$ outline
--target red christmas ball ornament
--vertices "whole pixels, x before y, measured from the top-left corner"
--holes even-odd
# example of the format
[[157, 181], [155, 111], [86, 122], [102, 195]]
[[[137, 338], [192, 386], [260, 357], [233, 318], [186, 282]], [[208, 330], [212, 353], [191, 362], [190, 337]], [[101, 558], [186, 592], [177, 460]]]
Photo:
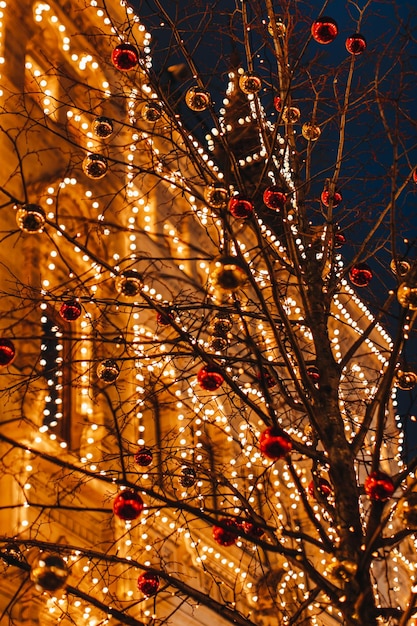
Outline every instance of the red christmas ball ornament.
[[158, 576], [150, 572], [144, 572], [140, 574], [137, 580], [137, 586], [139, 590], [146, 596], [151, 596], [156, 594], [160, 586], [160, 580]]
[[71, 300], [64, 302], [60, 308], [59, 313], [62, 319], [66, 321], [71, 322], [77, 320], [80, 316], [82, 312], [81, 304], [75, 300]]
[[277, 460], [286, 456], [292, 449], [292, 443], [290, 438], [284, 430], [277, 426], [272, 426], [263, 431], [260, 436], [259, 444], [262, 455], [272, 460]]
[[138, 65], [139, 61], [139, 57], [138, 50], [132, 45], [128, 43], [122, 43], [117, 46], [113, 51], [111, 56], [111, 60], [116, 69], [123, 71], [129, 71], [133, 69]]
[[341, 232], [336, 232], [334, 235], [334, 248], [336, 248], [337, 249], [342, 247], [346, 242], [346, 236]]
[[367, 45], [364, 37], [361, 34], [357, 33], [352, 35], [347, 38], [345, 43], [346, 49], [350, 54], [354, 55], [358, 55], [362, 54], [365, 50]]
[[277, 385], [277, 381], [268, 371], [264, 370], [260, 371], [262, 372], [258, 372], [257, 377], [259, 381], [265, 384], [267, 388], [272, 388], [276, 386]]
[[158, 311], [156, 316], [156, 320], [159, 325], [162, 326], [169, 326], [172, 320], [173, 322], [174, 318], [174, 314], [172, 310], [173, 309], [167, 308], [163, 311]]
[[239, 535], [240, 528], [239, 524], [235, 519], [227, 518], [221, 518], [219, 521], [223, 523], [227, 528], [225, 528], [218, 526], [214, 526], [212, 532], [213, 539], [220, 545], [225, 547], [233, 545], [236, 543]]
[[307, 367], [307, 375], [308, 375], [310, 379], [315, 385], [319, 383], [320, 379], [320, 373], [317, 367], [313, 365]]
[[16, 351], [13, 342], [8, 339], [4, 338], [0, 340], [0, 367], [7, 366], [11, 364], [15, 357]]
[[253, 203], [249, 200], [239, 195], [231, 197], [228, 204], [229, 212], [237, 219], [246, 219], [252, 215], [254, 210]]
[[342, 196], [340, 192], [336, 191], [332, 194], [331, 195], [330, 191], [326, 189], [322, 191], [321, 196], [321, 202], [322, 202], [324, 206], [328, 207], [330, 204], [331, 199], [333, 200], [332, 204], [333, 208], [335, 208], [339, 205], [342, 200]]
[[239, 522], [240, 527], [244, 533], [251, 536], [256, 538], [260, 538], [264, 535], [264, 531], [262, 527], [257, 526], [253, 520], [249, 519], [247, 520], [243, 520]]
[[281, 112], [282, 110], [282, 100], [280, 96], [275, 96], [273, 100], [273, 104], [275, 109], [277, 112]]
[[416, 185], [417, 183], [417, 168], [415, 168], [412, 175], [413, 181]]
[[223, 375], [218, 367], [214, 366], [206, 365], [200, 369], [197, 375], [197, 379], [199, 384], [201, 388], [207, 391], [215, 391], [221, 386], [224, 381]]
[[365, 479], [364, 486], [365, 493], [373, 500], [382, 502], [388, 500], [392, 495], [395, 488], [391, 477], [385, 473], [380, 471], [374, 471]]
[[332, 18], [323, 16], [314, 21], [311, 27], [311, 32], [313, 39], [317, 42], [321, 44], [328, 44], [333, 42], [338, 34], [338, 27], [336, 21]]
[[274, 185], [269, 187], [264, 191], [263, 196], [263, 201], [266, 206], [271, 209], [278, 211], [283, 210], [287, 197], [280, 187]]
[[151, 449], [144, 447], [138, 450], [134, 456], [134, 461], [138, 466], [145, 467], [149, 466], [152, 462], [153, 458], [153, 454]]
[[363, 263], [359, 263], [351, 268], [349, 272], [349, 278], [352, 283], [353, 284], [358, 287], [367, 287], [373, 277], [373, 272], [367, 264]]
[[311, 497], [316, 498], [316, 492], [326, 498], [332, 494], [332, 488], [329, 482], [325, 479], [320, 477], [316, 481], [312, 480], [309, 484], [307, 489], [308, 493]]
[[138, 518], [144, 508], [144, 504], [141, 496], [132, 490], [123, 490], [116, 497], [113, 504], [113, 511], [116, 516], [123, 520], [128, 521], [134, 520]]

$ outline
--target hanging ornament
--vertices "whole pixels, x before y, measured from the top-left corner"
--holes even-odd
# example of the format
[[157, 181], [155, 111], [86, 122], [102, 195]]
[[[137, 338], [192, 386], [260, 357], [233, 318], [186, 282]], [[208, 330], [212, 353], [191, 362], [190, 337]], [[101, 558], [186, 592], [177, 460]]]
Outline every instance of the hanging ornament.
[[163, 112], [163, 108], [161, 103], [155, 100], [153, 100], [146, 103], [143, 108], [142, 112], [142, 116], [145, 121], [154, 123], [161, 119]]
[[99, 179], [103, 178], [106, 174], [108, 170], [108, 163], [106, 157], [100, 154], [89, 154], [84, 158], [82, 165], [82, 169], [86, 176], [92, 179]]
[[306, 368], [306, 370], [307, 374], [310, 379], [314, 385], [318, 385], [320, 380], [320, 373], [318, 369], [315, 365], [311, 365]]
[[411, 268], [411, 264], [406, 260], [405, 259], [399, 260], [392, 259], [390, 263], [390, 268], [394, 274], [400, 276], [398, 277], [403, 277], [408, 273]]
[[391, 477], [385, 473], [380, 471], [374, 471], [365, 479], [364, 486], [365, 493], [373, 500], [383, 502], [389, 499], [392, 495], [395, 488]]
[[323, 16], [314, 21], [311, 27], [311, 32], [313, 39], [317, 42], [321, 44], [328, 44], [334, 41], [338, 33], [338, 27], [336, 22], [333, 18]]
[[141, 496], [132, 490], [124, 490], [117, 495], [113, 503], [113, 513], [122, 520], [129, 521], [137, 519], [141, 513], [144, 507], [144, 504]]
[[288, 107], [286, 106], [283, 110], [281, 118], [283, 122], [289, 124], [293, 124], [298, 123], [299, 120], [301, 115], [300, 109], [298, 107], [292, 106]]
[[197, 375], [197, 380], [201, 388], [206, 391], [215, 391], [224, 383], [224, 378], [219, 367], [211, 365], [206, 365], [201, 368]]
[[150, 572], [144, 572], [140, 574], [137, 580], [137, 586], [139, 590], [146, 596], [152, 596], [156, 594], [159, 588], [160, 584], [160, 580], [158, 576]]
[[341, 231], [334, 233], [333, 239], [334, 241], [334, 248], [337, 249], [341, 248], [346, 242], [346, 238], [344, 234]]
[[106, 359], [99, 363], [97, 370], [97, 375], [99, 379], [106, 383], [112, 383], [116, 381], [120, 373], [120, 368], [116, 361], [112, 359]]
[[412, 371], [404, 371], [400, 369], [395, 373], [395, 379], [396, 385], [399, 389], [406, 390], [412, 390], [417, 383], [417, 373]]
[[254, 72], [250, 71], [247, 71], [240, 75], [239, 80], [239, 86], [242, 92], [248, 95], [250, 94], [254, 94], [259, 92], [262, 86], [262, 82], [260, 77]]
[[213, 318], [212, 325], [212, 330], [214, 335], [221, 337], [226, 337], [231, 330], [233, 325], [230, 315], [226, 314], [219, 314]]
[[355, 577], [357, 570], [357, 564], [349, 559], [338, 559], [334, 556], [333, 558], [327, 568], [326, 567], [328, 573], [334, 580], [342, 582], [349, 582]]
[[133, 69], [138, 65], [139, 61], [139, 55], [138, 51], [134, 45], [127, 43], [123, 43], [116, 46], [111, 55], [111, 60], [116, 69], [123, 71], [129, 71]]
[[349, 274], [349, 278], [352, 283], [353, 284], [358, 287], [367, 287], [373, 277], [373, 272], [367, 264], [363, 263], [360, 263], [355, 265], [350, 269]]
[[36, 584], [36, 588], [40, 591], [45, 591], [54, 592], [64, 587], [69, 575], [69, 570], [65, 561], [61, 556], [52, 554], [41, 554], [34, 562], [31, 567], [30, 576], [31, 581]]
[[147, 467], [152, 464], [153, 458], [153, 454], [151, 448], [142, 447], [136, 452], [134, 456], [134, 460], [135, 464], [141, 467]]
[[407, 282], [403, 282], [398, 288], [397, 293], [397, 298], [400, 304], [404, 308], [408, 308], [411, 310], [417, 310], [417, 287], [410, 286]]
[[292, 449], [292, 443], [290, 438], [284, 430], [277, 426], [272, 426], [263, 431], [260, 436], [259, 443], [261, 454], [271, 460], [277, 460], [286, 456]]
[[261, 538], [264, 534], [264, 529], [260, 527], [251, 519], [246, 519], [248, 520], [243, 520], [239, 522], [240, 529], [246, 534], [252, 537], [257, 538]]
[[417, 169], [416, 167], [413, 171], [412, 177], [413, 179], [413, 181], [416, 185], [417, 183]]
[[59, 313], [62, 319], [68, 322], [71, 322], [76, 320], [81, 316], [82, 310], [80, 303], [74, 299], [72, 299], [63, 303], [60, 308]]
[[205, 89], [198, 86], [192, 86], [186, 93], [185, 97], [185, 101], [188, 107], [192, 110], [196, 112], [200, 112], [206, 110], [210, 106], [211, 102], [211, 98], [209, 92]]
[[287, 198], [286, 194], [282, 190], [279, 186], [274, 185], [269, 187], [264, 191], [263, 196], [263, 201], [266, 206], [270, 209], [278, 211], [282, 210], [284, 208]]
[[302, 134], [305, 139], [312, 142], [317, 141], [321, 134], [321, 130], [319, 126], [310, 122], [305, 122], [302, 127]]
[[192, 487], [195, 483], [197, 478], [196, 471], [192, 468], [187, 466], [181, 467], [181, 475], [178, 480], [179, 480], [180, 485], [184, 487], [184, 488], [188, 488]]
[[274, 107], [277, 112], [281, 112], [282, 108], [282, 100], [280, 96], [275, 96], [273, 100]]
[[229, 255], [225, 255], [214, 260], [210, 273], [210, 281], [214, 289], [215, 289], [221, 292], [228, 292], [233, 293], [243, 287], [247, 279], [246, 267], [242, 261], [236, 257]]
[[94, 134], [98, 137], [103, 139], [108, 138], [112, 134], [114, 129], [112, 120], [106, 117], [100, 116], [95, 119], [92, 123], [92, 130]]
[[[275, 20], [275, 31], [279, 38], [280, 37], [284, 37], [286, 34], [286, 27], [284, 23], [278, 19], [279, 20]], [[270, 20], [268, 24], [268, 31], [269, 33], [273, 38], [274, 34], [274, 25], [271, 20]]]
[[319, 476], [318, 478], [311, 480], [309, 484], [307, 489], [308, 493], [312, 498], [316, 498], [316, 493], [322, 496], [327, 499], [333, 492], [332, 488], [329, 482], [325, 479]]
[[365, 50], [367, 45], [365, 38], [360, 34], [357, 33], [352, 35], [347, 38], [345, 43], [346, 49], [350, 54], [354, 55], [358, 55], [362, 54]]
[[14, 206], [17, 208], [16, 217], [17, 226], [24, 232], [32, 234], [42, 232], [45, 224], [46, 218], [45, 211], [39, 206], [35, 204], [26, 204], [21, 206]]
[[16, 354], [15, 348], [13, 342], [6, 338], [2, 338], [4, 339], [0, 339], [0, 367], [4, 367], [10, 365], [14, 359]]
[[169, 326], [171, 323], [175, 318], [174, 312], [171, 308], [167, 307], [166, 309], [162, 311], [158, 311], [156, 317], [157, 324], [161, 326]]
[[401, 499], [398, 506], [397, 511], [404, 525], [408, 528], [412, 530], [417, 530], [417, 492], [410, 492], [405, 497]]
[[342, 200], [342, 196], [340, 192], [336, 191], [335, 191], [333, 195], [332, 195], [328, 189], [326, 189], [322, 191], [321, 196], [321, 202], [322, 202], [324, 206], [329, 207], [331, 201], [332, 199], [332, 204], [333, 208], [335, 208], [339, 205]]
[[249, 200], [240, 195], [236, 195], [231, 197], [229, 201], [228, 208], [231, 214], [237, 219], [247, 219], [252, 215], [254, 211], [254, 207], [253, 203]]
[[219, 337], [213, 337], [210, 342], [209, 345], [210, 349], [216, 352], [220, 352], [226, 349], [228, 345], [228, 341], [226, 338], [218, 336]]
[[224, 528], [220, 526], [214, 526], [212, 530], [212, 535], [215, 542], [222, 546], [227, 547], [233, 545], [237, 542], [240, 530], [238, 522], [234, 519], [228, 518], [222, 518], [218, 520], [228, 528]]
[[118, 276], [115, 281], [115, 286], [118, 293], [123, 296], [129, 298], [135, 298], [142, 290], [144, 286], [142, 276], [137, 271], [133, 269], [134, 270], [127, 270]]
[[210, 207], [218, 209], [223, 208], [227, 205], [229, 195], [228, 191], [222, 183], [215, 183], [206, 187], [204, 191], [204, 198], [206, 202]]
[[264, 369], [260, 372], [258, 372], [257, 377], [260, 382], [266, 385], [267, 388], [270, 389], [274, 388], [277, 384], [277, 382], [276, 378], [269, 373], [269, 372]]

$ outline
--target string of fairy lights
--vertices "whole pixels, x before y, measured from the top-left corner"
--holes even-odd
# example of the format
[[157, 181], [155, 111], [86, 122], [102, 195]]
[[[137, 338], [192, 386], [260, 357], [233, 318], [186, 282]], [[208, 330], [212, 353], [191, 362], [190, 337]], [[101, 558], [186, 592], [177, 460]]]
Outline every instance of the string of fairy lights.
[[[268, 489], [267, 481], [258, 478], [270, 464], [253, 445], [263, 424], [252, 426], [243, 418], [237, 424], [237, 437], [233, 432], [228, 419], [229, 407], [211, 394], [201, 394], [195, 378], [184, 384], [180, 379], [164, 342], [169, 337], [170, 327], [157, 331], [149, 327], [149, 319], [134, 311], [130, 319], [134, 360], [134, 388], [137, 446], [145, 447], [153, 440], [146, 416], [146, 378], [154, 371], [162, 372], [176, 400], [176, 432], [173, 438], [181, 460], [187, 465], [203, 462], [204, 425], [214, 423], [226, 434], [228, 443], [232, 444], [226, 463], [231, 469], [231, 476], [237, 489], [246, 481], [249, 503], [256, 505], [256, 492]], [[204, 228], [213, 226], [222, 238], [222, 222], [211, 208], [198, 202], [189, 187], [186, 176], [179, 171], [168, 171], [161, 157], [163, 148], [151, 134], [135, 127], [139, 89], [149, 98], [157, 100], [157, 96], [145, 81], [140, 88], [132, 88], [127, 99], [127, 119], [131, 126], [126, 168], [126, 182], [129, 207], [123, 214], [123, 225], [129, 235], [113, 257], [115, 274], [122, 270], [120, 262], [127, 259], [134, 261], [140, 246], [138, 231], [145, 231], [151, 238], [156, 229], [157, 210], [136, 183], [135, 166], [139, 143], [145, 146], [168, 189], [180, 189], [184, 196], [183, 200]], [[120, 522], [117, 527], [117, 546], [122, 556], [134, 559], [139, 550], [137, 543], [151, 556], [144, 565], [153, 565], [153, 542], [156, 531], [183, 536], [196, 564], [210, 566], [240, 592], [247, 592], [251, 606], [257, 607], [256, 579], [259, 574], [253, 554], [259, 549], [241, 540], [228, 552], [187, 524], [174, 520], [171, 514], [156, 509], [151, 515], [146, 509], [138, 527], [129, 521]], [[91, 364], [94, 360], [90, 333], [93, 314], [86, 307], [79, 321], [78, 376], [79, 391], [77, 413], [86, 418], [86, 436], [79, 462], [98, 474], [103, 473], [98, 445], [102, 436], [101, 423], [96, 419], [94, 401], [91, 395]], [[374, 381], [387, 364], [387, 356], [392, 346], [390, 336], [377, 322], [372, 337], [364, 340], [371, 356], [366, 366], [357, 361], [344, 374], [340, 400], [342, 409], [353, 385], [369, 400], [376, 391]], [[107, 99], [112, 97], [112, 88], [94, 55], [73, 51], [73, 41], [66, 26], [50, 4], [38, 2], [34, 4], [34, 21], [41, 25], [48, 24], [58, 36], [62, 52], [67, 53], [80, 72], [96, 72], [100, 79], [100, 88]], [[346, 281], [341, 280], [341, 292], [334, 300], [334, 318], [350, 328], [353, 334], [362, 335], [364, 326], [376, 320]], [[83, 199], [86, 210], [97, 216], [97, 223], [106, 223], [103, 203], [94, 187], [85, 190], [85, 183], [72, 176], [48, 187], [44, 198], [49, 221], [56, 218], [55, 205], [58, 195], [69, 189]], [[273, 512], [278, 522], [285, 522], [287, 513], [284, 503], [289, 499], [292, 514], [303, 507], [302, 499], [286, 466], [282, 463], [270, 470], [274, 501]], [[44, 113], [54, 119], [61, 105], [56, 83], [31, 55], [26, 61], [26, 69], [39, 87], [39, 101]], [[67, 442], [58, 440], [53, 426], [62, 416], [62, 376], [55, 373], [46, 383], [55, 388], [53, 416], [41, 425], [33, 443], [40, 449], [56, 445], [65, 450]], [[61, 275], [57, 251], [61, 246], [64, 220], [51, 239], [54, 247], [49, 251], [42, 291], [44, 299], [40, 306], [41, 314], [45, 316], [49, 301], [59, 290]], [[92, 301], [101, 291], [101, 284], [109, 281], [109, 274], [79, 246], [71, 247], [84, 279], [83, 285]], [[91, 120], [84, 112], [70, 107], [66, 112], [67, 122], [78, 130], [88, 152], [95, 152], [101, 144], [91, 131]], [[277, 593], [283, 612], [291, 585], [297, 586], [306, 599], [305, 573], [284, 560], [283, 565], [287, 573], [278, 584]], [[190, 269], [184, 253], [187, 243], [171, 221], [163, 225], [164, 232], [181, 261], [177, 265], [179, 276]], [[126, 11], [128, 21], [134, 23], [145, 55], [146, 68], [151, 66], [150, 49], [151, 37], [131, 8], [120, 2]], [[191, 138], [215, 180], [222, 181], [223, 176], [209, 154], [213, 150], [217, 129], [207, 136], [208, 154]], [[303, 325], [302, 312], [296, 299], [286, 298], [285, 307], [289, 316], [297, 320], [306, 343], [312, 342], [311, 331]], [[101, 22], [103, 32], [118, 36], [103, 7], [95, 0], [90, 0], [89, 8]], [[285, 247], [259, 218], [259, 229], [271, 247], [288, 264]], [[310, 504], [319, 523], [324, 525], [330, 539], [336, 541], [338, 534], [317, 501]], [[99, 624], [94, 608], [78, 600], [74, 605], [88, 626]], [[27, 530], [34, 521], [35, 511], [31, 512], [28, 499], [21, 504], [19, 532]], [[294, 191], [290, 160], [281, 149], [280, 171], [290, 190]], [[256, 385], [245, 382], [241, 390], [265, 408], [266, 398]], [[68, 610], [64, 597], [52, 597], [45, 603], [51, 616]], [[31, 492], [32, 460], [29, 449], [24, 456], [24, 492]], [[274, 363], [274, 343], [267, 328], [259, 327], [259, 332], [267, 349], [265, 358]], [[68, 555], [68, 560], [75, 569], [78, 564], [86, 576], [93, 568], [81, 553]], [[337, 322], [332, 329], [332, 343], [336, 360], [340, 362], [343, 357], [340, 332]], [[414, 582], [415, 565], [397, 550], [393, 563], [400, 562]], [[303, 487], [307, 492], [310, 477], [302, 462], [293, 464]], [[265, 157], [266, 149], [260, 132], [260, 151], [239, 162], [241, 166]], [[134, 577], [124, 581], [124, 594], [130, 601], [137, 592]], [[288, 426], [288, 433], [308, 445], [308, 435], [298, 426]], [[112, 591], [94, 574], [89, 584], [105, 596]], [[56, 370], [62, 366], [60, 327], [53, 327], [57, 345]], [[262, 268], [253, 268], [253, 274], [263, 289], [268, 281], [268, 273]], [[145, 285], [143, 291], [158, 303], [166, 301], [163, 294]], [[402, 437], [400, 433], [396, 442], [395, 465], [401, 469]], [[251, 259], [244, 240], [238, 240], [239, 249], [250, 265]], [[199, 269], [209, 282], [210, 263], [201, 260]], [[259, 108], [254, 105], [255, 95], [248, 95], [252, 118], [257, 118]], [[308, 610], [313, 625], [322, 623], [315, 615], [316, 606], [313, 601]], [[180, 491], [182, 499], [191, 497], [195, 484]], [[149, 602], [142, 611], [147, 619], [155, 616]], [[346, 430], [354, 435], [360, 424], [346, 422]], [[44, 396], [45, 411], [51, 411], [49, 389]], [[233, 497], [234, 515], [241, 512], [239, 498]], [[394, 592], [401, 594], [401, 581], [396, 572]], [[322, 556], [321, 567], [326, 576], [327, 554]], [[223, 103], [226, 108], [232, 94], [231, 86]], [[0, 20], [7, 6], [6, 2], [0, 2]], [[341, 255], [337, 255], [336, 261], [342, 273], [343, 263]], [[340, 618], [338, 611], [329, 606], [328, 613]], [[283, 547], [291, 544], [288, 538], [280, 537]], [[300, 238], [296, 240], [302, 257], [304, 252]], [[141, 473], [144, 481], [149, 479], [148, 469]], [[276, 181], [272, 171], [267, 173], [273, 185]], [[296, 223], [291, 225], [293, 235], [298, 236]], [[224, 124], [224, 108], [220, 113], [220, 126]], [[192, 447], [188, 434], [194, 425]], [[386, 449], [386, 459], [392, 461], [392, 452]], [[111, 231], [105, 228], [102, 235], [109, 238]], [[154, 345], [159, 346], [160, 354], [154, 355]], [[239, 120], [239, 124], [251, 122], [250, 118]], [[205, 481], [197, 481], [200, 492]], [[361, 320], [351, 313], [362, 312]], [[182, 331], [192, 334], [185, 324]], [[234, 76], [230, 75], [230, 85], [234, 85]], [[109, 617], [100, 624], [113, 622]], [[363, 504], [364, 519], [367, 510]], [[0, 21], [0, 38], [3, 33]]]

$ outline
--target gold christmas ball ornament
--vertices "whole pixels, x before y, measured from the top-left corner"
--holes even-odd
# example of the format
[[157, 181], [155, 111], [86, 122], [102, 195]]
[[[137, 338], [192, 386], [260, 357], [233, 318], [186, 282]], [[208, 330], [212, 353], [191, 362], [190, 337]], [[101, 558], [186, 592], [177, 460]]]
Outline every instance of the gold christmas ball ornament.
[[41, 554], [32, 565], [30, 573], [30, 578], [38, 590], [45, 591], [54, 592], [64, 587], [69, 574], [69, 570], [65, 561], [61, 556], [52, 554]]
[[310, 122], [305, 122], [302, 127], [302, 134], [305, 139], [312, 142], [317, 141], [321, 134], [321, 130], [319, 126]]
[[357, 570], [357, 564], [350, 560], [346, 559], [339, 559], [334, 556], [327, 568], [327, 571], [330, 577], [337, 581], [345, 582], [349, 582], [353, 579], [356, 574]]
[[239, 86], [242, 92], [248, 95], [258, 93], [262, 86], [262, 82], [260, 77], [254, 72], [247, 71], [240, 75], [239, 80]]
[[411, 286], [406, 282], [404, 282], [398, 287], [397, 294], [397, 298], [400, 304], [404, 308], [408, 308], [411, 310], [417, 310], [417, 287]]
[[[275, 31], [279, 38], [280, 37], [284, 37], [286, 34], [286, 26], [282, 21], [278, 19], [279, 20], [275, 20]], [[270, 20], [268, 24], [268, 31], [269, 33], [273, 38], [274, 34], [274, 25], [272, 21]]]
[[106, 174], [108, 170], [108, 163], [106, 157], [100, 154], [93, 153], [86, 156], [82, 163], [82, 167], [84, 174], [88, 177], [92, 179], [99, 179], [103, 178]]
[[97, 377], [101, 380], [106, 383], [112, 383], [116, 381], [120, 373], [120, 368], [118, 364], [115, 360], [111, 359], [106, 359], [99, 363], [97, 370]]
[[112, 134], [114, 129], [112, 119], [102, 116], [95, 119], [92, 123], [92, 130], [95, 136], [103, 139], [108, 138]]
[[404, 525], [408, 528], [412, 530], [417, 530], [417, 492], [410, 492], [407, 496], [400, 500], [397, 510], [398, 514]]
[[417, 373], [410, 371], [404, 371], [400, 369], [396, 372], [395, 379], [396, 385], [399, 389], [406, 390], [412, 390], [417, 383]]
[[185, 99], [186, 105], [192, 110], [196, 112], [201, 112], [205, 110], [210, 106], [211, 102], [211, 98], [209, 92], [203, 88], [197, 86], [193, 86], [186, 92]]
[[155, 100], [146, 103], [142, 110], [142, 116], [145, 121], [153, 123], [157, 122], [162, 117], [163, 109], [162, 104]]
[[44, 227], [46, 219], [45, 211], [39, 206], [35, 204], [27, 204], [20, 206], [14, 206], [17, 210], [16, 215], [16, 222], [18, 226], [22, 231], [30, 234], [41, 233]]
[[391, 271], [396, 275], [403, 277], [408, 273], [411, 267], [411, 265], [407, 260], [401, 259], [403, 260], [398, 260], [392, 259], [390, 266]]
[[144, 286], [141, 274], [135, 270], [128, 270], [118, 275], [115, 281], [116, 290], [119, 294], [127, 298], [134, 298], [140, 293]]
[[224, 292], [228, 292], [233, 293], [240, 289], [245, 283], [247, 279], [247, 273], [245, 265], [240, 260], [233, 256], [229, 255], [225, 255], [214, 260], [210, 274], [210, 281], [214, 289]]
[[285, 123], [295, 124], [299, 121], [301, 113], [298, 107], [291, 106], [289, 107], [284, 107], [282, 114], [282, 121]]
[[229, 196], [228, 190], [226, 188], [222, 183], [215, 183], [206, 187], [204, 191], [204, 198], [206, 202], [210, 207], [218, 209], [221, 208], [225, 208], [228, 202]]

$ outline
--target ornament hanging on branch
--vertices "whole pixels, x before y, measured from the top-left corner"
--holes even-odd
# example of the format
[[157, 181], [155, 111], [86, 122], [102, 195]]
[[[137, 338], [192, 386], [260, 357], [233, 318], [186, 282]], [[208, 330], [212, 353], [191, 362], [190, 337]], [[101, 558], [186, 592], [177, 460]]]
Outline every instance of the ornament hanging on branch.
[[134, 298], [139, 295], [142, 290], [144, 286], [143, 280], [141, 274], [133, 269], [131, 270], [127, 270], [122, 273], [116, 278], [115, 282], [115, 286], [118, 293], [122, 296], [129, 298]]
[[263, 201], [266, 206], [270, 209], [278, 211], [282, 210], [284, 208], [287, 198], [286, 194], [282, 190], [278, 185], [274, 185], [269, 187], [264, 191], [263, 196]]
[[173, 310], [171, 308], [167, 307], [162, 311], [158, 311], [156, 316], [156, 320], [159, 326], [169, 326], [174, 319], [175, 319], [175, 315]]
[[350, 36], [346, 39], [345, 45], [346, 49], [350, 54], [354, 55], [358, 55], [362, 54], [365, 50], [367, 45], [364, 37], [361, 34], [357, 33]]
[[316, 499], [316, 494], [323, 497], [327, 499], [333, 492], [332, 488], [330, 484], [326, 479], [321, 477], [316, 478], [311, 480], [309, 484], [307, 489], [309, 496]]
[[139, 575], [137, 582], [137, 587], [144, 595], [148, 597], [152, 596], [156, 594], [160, 586], [160, 580], [158, 576], [150, 572], [144, 572]]
[[251, 71], [247, 71], [240, 75], [239, 80], [239, 86], [242, 92], [248, 95], [258, 93], [262, 86], [262, 82], [260, 77], [256, 73]]
[[185, 99], [186, 105], [193, 111], [197, 112], [201, 112], [205, 110], [210, 106], [211, 102], [211, 98], [209, 92], [203, 88], [197, 86], [193, 86], [186, 92]]
[[196, 471], [191, 467], [185, 466], [181, 468], [181, 475], [178, 480], [181, 486], [185, 488], [189, 488], [195, 485], [197, 477]]
[[204, 198], [208, 205], [213, 208], [218, 209], [226, 207], [228, 201], [229, 195], [228, 191], [225, 186], [221, 183], [216, 183], [207, 186], [204, 191]]
[[97, 375], [99, 379], [106, 383], [112, 383], [116, 381], [120, 373], [120, 368], [116, 361], [112, 359], [106, 359], [99, 363], [97, 370]]
[[92, 130], [95, 136], [99, 138], [105, 139], [111, 136], [114, 130], [113, 123], [111, 119], [103, 116], [99, 116], [92, 123]]
[[138, 450], [134, 456], [134, 460], [135, 464], [141, 467], [147, 467], [152, 464], [153, 458], [153, 454], [150, 448], [143, 447]]
[[65, 561], [61, 556], [52, 554], [42, 554], [33, 562], [30, 573], [30, 578], [38, 590], [43, 591], [54, 592], [64, 587], [69, 575], [69, 570]]
[[410, 262], [404, 259], [399, 260], [393, 259], [390, 263], [390, 268], [393, 273], [398, 276], [403, 278], [409, 271], [411, 269], [411, 265]]
[[116, 516], [125, 521], [133, 521], [139, 517], [144, 507], [144, 504], [141, 496], [132, 490], [124, 490], [119, 493], [114, 500], [113, 505], [113, 511]]
[[289, 124], [297, 124], [300, 119], [301, 113], [299, 108], [294, 106], [288, 106], [290, 107], [285, 106], [283, 110], [281, 118], [284, 123]]
[[408, 528], [412, 530], [417, 530], [417, 492], [410, 492], [400, 500], [397, 510], [397, 512], [404, 525]]
[[[269, 34], [273, 37], [275, 33], [278, 35], [278, 37], [284, 37], [286, 34], [286, 26], [281, 20], [277, 19], [276, 21], [275, 19], [275, 24], [271, 20], [269, 21], [268, 26], [268, 30]], [[274, 25], [275, 25], [275, 32], [274, 31]]]
[[363, 263], [360, 263], [355, 265], [350, 269], [349, 274], [349, 278], [353, 285], [360, 287], [367, 287], [372, 279], [373, 277], [373, 272], [367, 264]]
[[229, 212], [237, 219], [247, 219], [253, 214], [254, 210], [254, 206], [252, 202], [248, 199], [240, 195], [236, 195], [230, 198], [228, 205]]
[[319, 126], [310, 122], [305, 122], [302, 127], [302, 134], [305, 139], [309, 141], [314, 142], [318, 140], [321, 134], [321, 130]]
[[311, 27], [311, 32], [313, 39], [317, 42], [321, 44], [328, 44], [334, 41], [338, 34], [338, 27], [336, 21], [332, 18], [323, 16], [314, 21]]
[[127, 43], [123, 43], [116, 46], [113, 51], [111, 56], [111, 60], [115, 68], [121, 71], [126, 72], [136, 68], [139, 62], [139, 55], [138, 51], [134, 45]]
[[145, 121], [149, 122], [154, 123], [161, 119], [163, 112], [163, 108], [161, 103], [155, 100], [153, 100], [146, 103], [145, 104], [142, 110], [142, 116]]
[[22, 231], [30, 234], [41, 233], [43, 230], [46, 220], [46, 215], [44, 210], [38, 205], [29, 203], [21, 206], [14, 206], [17, 210], [16, 215], [16, 221], [17, 225]]
[[371, 500], [384, 502], [392, 496], [395, 488], [391, 477], [385, 473], [380, 471], [374, 471], [365, 479], [364, 486], [365, 493], [369, 496]]
[[108, 163], [106, 157], [100, 154], [88, 154], [83, 161], [82, 166], [83, 171], [87, 177], [97, 180], [103, 178], [106, 174], [108, 170]]
[[413, 389], [417, 383], [417, 373], [413, 371], [404, 371], [400, 369], [395, 373], [395, 378], [396, 384], [399, 389], [407, 391]]
[[82, 310], [80, 303], [76, 299], [72, 299], [63, 303], [60, 308], [59, 313], [62, 319], [68, 322], [71, 322], [76, 320], [81, 316]]
[[206, 365], [200, 369], [197, 375], [197, 380], [201, 388], [206, 391], [215, 391], [220, 388], [224, 381], [224, 378], [219, 367], [212, 365]]
[[263, 431], [260, 436], [259, 445], [262, 455], [271, 460], [275, 461], [284, 458], [292, 449], [292, 443], [290, 437], [284, 430], [277, 426], [272, 426]]
[[2, 338], [4, 339], [0, 339], [0, 367], [4, 367], [10, 365], [14, 359], [16, 354], [15, 347], [12, 341], [6, 338]]
[[330, 205], [331, 200], [333, 208], [335, 208], [340, 204], [342, 200], [342, 196], [340, 192], [336, 191], [335, 191], [332, 195], [328, 189], [324, 189], [321, 194], [321, 202], [322, 202], [324, 206], [329, 207]]
[[247, 280], [247, 272], [244, 263], [236, 257], [229, 255], [225, 255], [214, 260], [210, 273], [210, 280], [211, 284], [214, 289], [224, 293], [234, 293], [244, 286]]
[[407, 308], [411, 310], [417, 310], [417, 287], [413, 286], [407, 282], [403, 282], [398, 288], [397, 293], [397, 298], [400, 304], [403, 308]]
[[235, 519], [227, 518], [221, 518], [219, 521], [228, 528], [224, 528], [221, 526], [213, 526], [212, 533], [214, 541], [220, 545], [226, 547], [232, 546], [237, 542], [240, 530], [241, 530], [238, 523]]

